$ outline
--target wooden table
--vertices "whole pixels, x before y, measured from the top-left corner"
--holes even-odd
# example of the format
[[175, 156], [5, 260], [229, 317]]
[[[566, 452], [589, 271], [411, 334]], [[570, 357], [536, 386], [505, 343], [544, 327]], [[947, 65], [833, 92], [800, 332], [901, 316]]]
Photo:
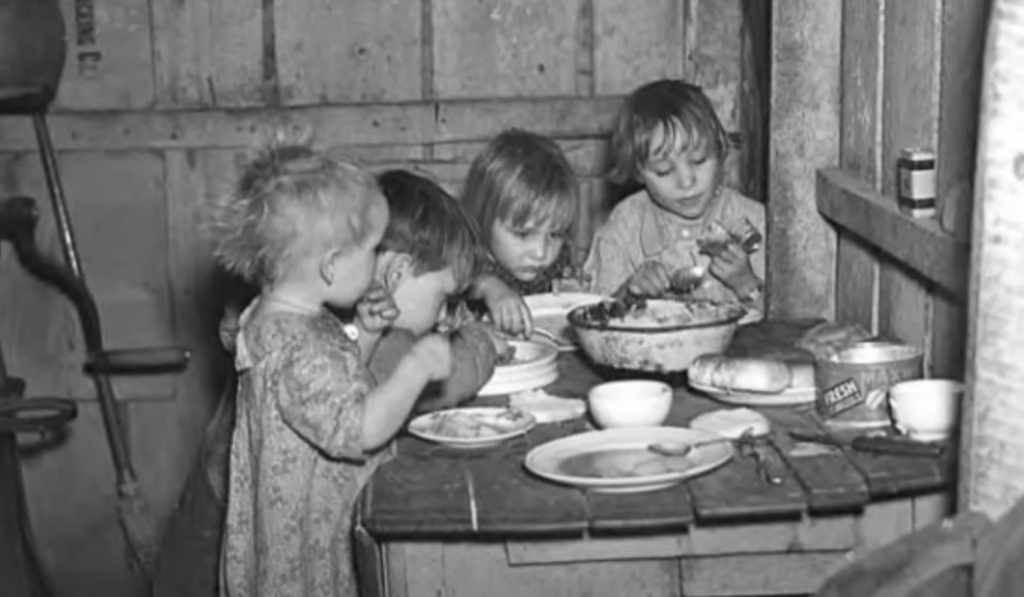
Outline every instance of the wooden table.
[[[586, 421], [538, 426], [523, 437], [496, 448], [478, 451], [451, 450], [410, 437], [399, 440], [397, 457], [379, 470], [364, 492], [357, 514], [357, 553], [365, 595], [396, 597], [456, 596], [523, 597], [554, 595], [620, 596], [627, 595], [755, 595], [808, 593], [859, 551], [881, 545], [944, 515], [948, 506], [942, 499], [953, 480], [953, 449], [940, 458], [881, 455], [840, 450], [808, 455], [789, 439], [786, 430], [821, 430], [822, 424], [808, 408], [761, 409], [775, 427], [769, 442], [788, 466], [783, 484], [770, 486], [757, 475], [753, 460], [740, 456], [711, 473], [661, 491], [637, 494], [604, 494], [556, 485], [531, 476], [522, 466], [523, 456], [536, 445], [586, 429]], [[602, 377], [574, 353], [560, 357], [560, 378], [547, 391], [561, 396], [581, 396]], [[678, 386], [667, 425], [686, 425], [696, 414], [726, 407]]]

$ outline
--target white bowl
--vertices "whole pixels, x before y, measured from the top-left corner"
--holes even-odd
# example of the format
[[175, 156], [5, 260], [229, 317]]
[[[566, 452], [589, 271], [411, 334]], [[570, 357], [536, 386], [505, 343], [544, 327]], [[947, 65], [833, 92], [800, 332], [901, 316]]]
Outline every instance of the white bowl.
[[588, 393], [588, 405], [591, 415], [596, 423], [603, 428], [644, 427], [660, 426], [665, 420], [671, 409], [673, 397], [672, 389], [667, 383], [651, 380], [621, 380], [602, 383], [593, 387]]

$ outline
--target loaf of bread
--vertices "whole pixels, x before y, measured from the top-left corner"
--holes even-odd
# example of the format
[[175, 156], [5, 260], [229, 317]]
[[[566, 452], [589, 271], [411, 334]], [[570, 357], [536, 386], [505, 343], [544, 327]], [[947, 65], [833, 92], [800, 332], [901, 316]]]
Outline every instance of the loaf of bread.
[[870, 338], [871, 334], [864, 328], [856, 324], [850, 325], [833, 322], [824, 322], [808, 330], [797, 342], [797, 347], [810, 353], [817, 359], [826, 360], [857, 342]]
[[[707, 354], [699, 357], [693, 361], [688, 370], [689, 380], [695, 384], [717, 388], [732, 392], [736, 391], [764, 393], [779, 393], [793, 386], [793, 371], [787, 363], [775, 360], [749, 357], [731, 357], [721, 354]], [[813, 385], [813, 367], [811, 373], [811, 381], [809, 385]], [[806, 376], [806, 372], [802, 372], [801, 377]]]

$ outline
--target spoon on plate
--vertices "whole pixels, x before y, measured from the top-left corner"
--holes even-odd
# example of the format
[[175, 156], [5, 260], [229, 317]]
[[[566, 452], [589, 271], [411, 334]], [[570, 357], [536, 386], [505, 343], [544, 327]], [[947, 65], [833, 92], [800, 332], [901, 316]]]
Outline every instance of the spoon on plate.
[[666, 441], [652, 443], [647, 446], [648, 450], [657, 454], [670, 457], [682, 457], [686, 456], [695, 448], [722, 443], [727, 443], [734, 440], [724, 437], [696, 442]]
[[678, 457], [686, 456], [695, 448], [722, 443], [748, 441], [753, 438], [754, 431], [752, 427], [748, 427], [742, 432], [738, 438], [733, 438], [725, 436], [695, 442], [669, 441], [654, 442], [648, 445], [648, 450], [663, 456]]

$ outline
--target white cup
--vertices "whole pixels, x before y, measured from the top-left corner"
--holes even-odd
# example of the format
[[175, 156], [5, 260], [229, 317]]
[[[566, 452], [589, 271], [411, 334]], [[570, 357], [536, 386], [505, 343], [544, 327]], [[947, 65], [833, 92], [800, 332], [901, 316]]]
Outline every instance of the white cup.
[[958, 423], [960, 402], [965, 386], [960, 382], [949, 379], [918, 379], [895, 383], [889, 390], [889, 403], [896, 428], [903, 434], [920, 441], [936, 441], [948, 438]]

